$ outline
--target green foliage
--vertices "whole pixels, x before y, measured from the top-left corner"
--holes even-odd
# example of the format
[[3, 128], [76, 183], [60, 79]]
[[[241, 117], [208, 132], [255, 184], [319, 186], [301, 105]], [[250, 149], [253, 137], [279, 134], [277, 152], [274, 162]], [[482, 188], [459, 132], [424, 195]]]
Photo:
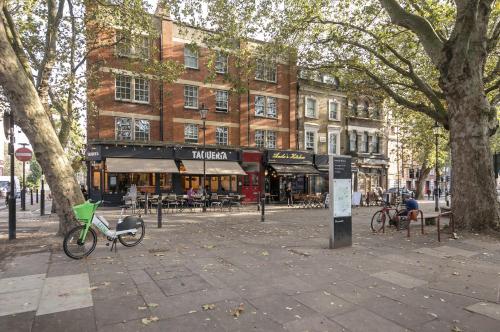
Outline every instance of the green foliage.
[[33, 159], [30, 163], [30, 173], [27, 177], [26, 182], [26, 186], [33, 189], [37, 188], [40, 186], [40, 182], [42, 174], [42, 170], [40, 166], [37, 161]]

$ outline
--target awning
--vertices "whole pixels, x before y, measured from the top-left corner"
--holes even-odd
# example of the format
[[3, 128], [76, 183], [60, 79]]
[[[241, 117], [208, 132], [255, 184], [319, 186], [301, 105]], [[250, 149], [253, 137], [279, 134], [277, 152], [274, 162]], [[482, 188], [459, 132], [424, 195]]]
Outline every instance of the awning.
[[128, 158], [106, 158], [106, 168], [108, 172], [121, 173], [179, 173], [179, 172], [174, 160], [168, 159], [150, 159]]
[[311, 165], [286, 164], [270, 164], [270, 165], [278, 174], [283, 175], [309, 174], [319, 174], [319, 171]]
[[[205, 174], [210, 175], [246, 175], [246, 173], [237, 162], [225, 161], [206, 161], [205, 168]], [[182, 160], [182, 163], [184, 166], [183, 174], [194, 174], [199, 175], [203, 174], [203, 161], [197, 160]]]

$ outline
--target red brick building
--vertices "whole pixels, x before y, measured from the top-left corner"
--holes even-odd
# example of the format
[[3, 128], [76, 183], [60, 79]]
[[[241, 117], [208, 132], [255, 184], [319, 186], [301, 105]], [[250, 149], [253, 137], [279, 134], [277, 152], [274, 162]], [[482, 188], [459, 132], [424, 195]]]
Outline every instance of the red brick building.
[[[200, 158], [207, 161], [205, 186], [212, 192], [243, 192], [249, 200], [254, 200], [254, 193], [263, 191], [264, 173], [263, 158], [266, 150], [295, 150], [297, 146], [296, 104], [297, 98], [297, 76], [295, 63], [288, 61], [265, 62], [258, 58], [253, 59], [256, 65], [255, 74], [248, 80], [245, 93], [236, 93], [227, 77], [238, 77], [238, 70], [232, 52], [213, 51], [203, 44], [203, 35], [210, 32], [194, 28], [182, 27], [170, 20], [155, 16], [155, 23], [162, 36], [156, 40], [145, 39], [132, 47], [121, 38], [120, 30], [110, 31], [106, 38], [116, 38], [117, 46], [98, 50], [89, 56], [88, 69], [99, 71], [97, 82], [89, 79], [88, 94], [89, 106], [87, 118], [88, 135], [89, 191], [93, 197], [106, 196], [108, 200], [118, 201], [133, 184], [142, 192], [168, 192], [183, 193], [190, 187], [201, 190]], [[145, 74], [138, 58], [155, 58], [161, 61], [174, 60], [185, 67], [183, 74], [172, 83], [161, 82], [156, 76]], [[199, 110], [203, 107], [208, 109], [206, 120], [206, 149], [203, 150], [203, 124]], [[213, 69], [209, 70], [211, 61], [215, 61]], [[239, 47], [251, 47], [252, 42]]]

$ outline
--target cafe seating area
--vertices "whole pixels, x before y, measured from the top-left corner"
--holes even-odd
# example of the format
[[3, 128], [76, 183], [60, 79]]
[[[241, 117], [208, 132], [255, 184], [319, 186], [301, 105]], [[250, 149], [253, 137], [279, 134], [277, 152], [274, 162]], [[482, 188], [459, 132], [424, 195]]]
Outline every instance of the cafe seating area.
[[202, 195], [196, 195], [189, 197], [185, 194], [180, 196], [174, 193], [163, 193], [161, 196], [157, 194], [139, 194], [135, 197], [124, 197], [124, 203], [133, 209], [132, 213], [140, 214], [155, 213], [160, 209], [164, 213], [170, 213], [193, 212], [202, 211], [205, 205], [207, 211], [231, 211], [235, 208], [239, 209], [243, 204], [246, 195], [231, 193], [222, 195], [213, 193], [205, 197]]

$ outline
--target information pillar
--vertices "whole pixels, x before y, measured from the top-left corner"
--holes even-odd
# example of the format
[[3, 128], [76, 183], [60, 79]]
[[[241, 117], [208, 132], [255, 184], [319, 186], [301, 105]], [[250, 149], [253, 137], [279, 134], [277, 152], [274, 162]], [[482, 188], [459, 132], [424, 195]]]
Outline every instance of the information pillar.
[[351, 157], [347, 156], [329, 156], [329, 188], [330, 192], [329, 207], [331, 223], [330, 232], [330, 241], [329, 245], [330, 249], [340, 248], [352, 245], [352, 211], [351, 209], [352, 199], [351, 195], [352, 191], [352, 186]]

